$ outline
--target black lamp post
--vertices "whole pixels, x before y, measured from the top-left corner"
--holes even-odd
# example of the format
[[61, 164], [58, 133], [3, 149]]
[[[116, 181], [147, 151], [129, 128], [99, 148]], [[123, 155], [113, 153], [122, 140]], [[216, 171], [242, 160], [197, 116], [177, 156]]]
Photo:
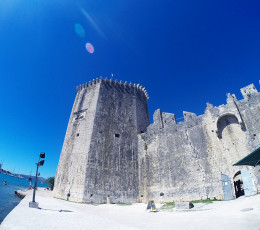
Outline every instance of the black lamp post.
[[33, 193], [33, 197], [31, 202], [29, 202], [29, 207], [34, 208], [38, 208], [38, 204], [39, 203], [35, 202], [35, 195], [37, 187], [38, 171], [39, 166], [43, 166], [44, 162], [45, 161], [40, 159], [45, 158], [45, 153], [43, 152], [41, 152], [39, 156], [39, 159], [37, 164], [36, 162], [37, 167], [35, 179], [34, 189]]

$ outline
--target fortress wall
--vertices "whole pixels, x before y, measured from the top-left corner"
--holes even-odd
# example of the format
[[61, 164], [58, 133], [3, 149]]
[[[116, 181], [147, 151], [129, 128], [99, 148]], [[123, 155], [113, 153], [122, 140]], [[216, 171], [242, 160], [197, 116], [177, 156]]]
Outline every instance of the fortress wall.
[[[214, 152], [214, 157], [218, 163], [218, 167], [221, 173], [228, 175], [232, 182], [235, 173], [242, 169], [248, 170], [250, 172], [255, 184], [255, 191], [259, 185], [259, 174], [258, 169], [250, 166], [231, 166], [252, 152], [260, 146], [258, 133], [260, 132], [259, 116], [260, 114], [259, 109], [260, 95], [252, 84], [241, 89], [241, 92], [247, 91], [247, 95], [243, 94], [244, 98], [243, 100], [237, 101], [236, 96], [232, 94], [233, 100], [231, 100], [231, 95], [227, 94], [227, 105], [212, 108], [205, 114], [211, 114], [212, 118], [212, 121], [219, 125], [219, 130], [222, 130], [221, 137], [223, 138], [215, 138], [215, 141], [211, 138], [215, 143], [213, 148]], [[212, 123], [208, 122], [206, 127], [210, 127]], [[216, 151], [216, 146], [219, 146], [220, 151]], [[230, 114], [230, 116], [222, 116], [225, 114]], [[234, 186], [233, 191], [234, 193]]]
[[[221, 181], [221, 174], [225, 174], [229, 177], [231, 181], [233, 187], [233, 178], [236, 173], [244, 167], [234, 167], [233, 164], [240, 160], [248, 154], [248, 148], [249, 148], [247, 135], [246, 130], [243, 129], [244, 124], [240, 124], [236, 107], [231, 104], [224, 105], [226, 106], [215, 107], [211, 110], [206, 110], [205, 121], [205, 127], [208, 133], [207, 140], [207, 144], [210, 158], [213, 163], [211, 167], [213, 174], [209, 176], [215, 179], [214, 184], [214, 189], [218, 194], [217, 198], [223, 198], [223, 191]], [[234, 193], [234, 186], [233, 191]]]
[[[147, 128], [150, 124], [149, 118], [149, 114], [148, 107], [146, 99], [139, 95], [140, 98], [135, 99], [135, 103], [136, 109], [135, 107], [136, 115], [136, 120], [137, 130], [137, 134], [146, 132], [147, 130]], [[137, 137], [135, 137], [136, 139], [137, 141]]]
[[72, 111], [68, 126], [64, 143], [61, 154], [56, 177], [54, 191], [54, 196], [72, 201], [81, 202], [92, 202], [99, 203], [106, 202], [107, 197], [110, 196], [113, 202], [131, 202], [135, 201], [138, 195], [138, 171], [137, 148], [137, 133], [145, 132], [149, 122], [148, 110], [147, 105], [148, 95], [146, 91], [142, 86], [125, 82], [125, 83], [100, 78], [92, 81], [84, 85], [77, 87], [77, 94]]
[[107, 80], [102, 80], [100, 87], [99, 98], [97, 102], [97, 110], [95, 117], [94, 125], [87, 162], [86, 167], [84, 195], [84, 202], [92, 202], [99, 203], [106, 202], [108, 195], [112, 202], [135, 202], [138, 195], [138, 172], [137, 149], [137, 135], [141, 130], [146, 131], [149, 121], [147, 110], [146, 96], [140, 88], [132, 86], [128, 84], [121, 84]]
[[60, 198], [78, 202], [82, 202], [84, 193], [85, 183], [86, 163], [88, 159], [88, 154], [91, 141], [92, 131], [94, 123], [94, 119], [96, 112], [96, 107], [99, 94], [100, 86], [97, 82], [78, 87], [76, 97], [69, 121], [63, 146], [60, 157], [59, 163], [56, 174], [54, 192], [54, 196]]
[[155, 201], [190, 200], [213, 198], [223, 199], [223, 194], [221, 174], [227, 175], [233, 185], [233, 177], [240, 169], [245, 169], [250, 172], [255, 184], [255, 192], [260, 183], [259, 167], [231, 166], [260, 146], [260, 95], [252, 84], [241, 89], [244, 100], [237, 101], [235, 95], [227, 94], [227, 104], [216, 107], [208, 103], [204, 114], [200, 116], [189, 112], [184, 112], [184, 122], [177, 122], [174, 114], [166, 113], [156, 110], [154, 114], [154, 123], [150, 125], [147, 106], [148, 94], [142, 86], [129, 84], [100, 78], [77, 87], [77, 94], [72, 110], [62, 150], [55, 180], [54, 195], [56, 197], [78, 202], [92, 202], [99, 203], [106, 202], [107, 197], [111, 198], [112, 202], [123, 202], [146, 201], [153, 198]]
[[258, 170], [252, 167], [244, 166], [231, 166], [260, 146], [259, 139], [260, 126], [259, 122], [260, 108], [259, 109], [260, 95], [251, 85], [246, 91], [245, 99], [237, 101], [235, 95], [227, 94], [227, 104], [216, 107], [212, 105], [208, 104], [204, 115], [198, 117], [192, 113], [184, 112], [185, 121], [177, 124], [174, 114], [163, 113], [158, 109], [154, 115], [154, 123], [149, 126], [147, 133], [139, 135], [138, 139], [139, 153], [139, 177], [140, 181], [139, 192], [139, 196], [141, 200], [146, 201], [150, 199], [154, 199], [158, 201], [187, 200], [191, 200], [213, 198], [223, 199], [223, 193], [221, 177], [222, 173], [228, 175], [233, 185], [233, 178], [236, 172], [242, 169], [248, 170], [251, 174], [256, 186], [259, 185], [259, 174]]
[[[248, 139], [249, 147], [246, 154], [249, 154], [260, 146], [260, 95], [258, 94], [251, 94], [250, 98], [247, 98], [238, 102], [238, 105], [241, 109], [241, 113], [242, 117], [245, 122], [248, 135]], [[252, 167], [248, 167], [254, 178], [253, 178], [258, 188], [258, 191], [260, 191], [260, 179], [259, 166], [254, 168]]]
[[[155, 123], [149, 127], [147, 134], [143, 134], [139, 136], [139, 166], [141, 182], [140, 183], [140, 197], [144, 196], [143, 200], [155, 199], [157, 201], [188, 200], [205, 198], [209, 192], [214, 193], [214, 189], [211, 184], [212, 178], [208, 175], [212, 174], [211, 169], [211, 163], [208, 158], [207, 146], [205, 141], [204, 126], [200, 117], [196, 117], [184, 123], [167, 125], [163, 119], [164, 128], [157, 129], [158, 125], [157, 122], [161, 123], [161, 121], [155, 121]], [[143, 146], [147, 146], [147, 151]], [[143, 167], [148, 164], [150, 166]]]

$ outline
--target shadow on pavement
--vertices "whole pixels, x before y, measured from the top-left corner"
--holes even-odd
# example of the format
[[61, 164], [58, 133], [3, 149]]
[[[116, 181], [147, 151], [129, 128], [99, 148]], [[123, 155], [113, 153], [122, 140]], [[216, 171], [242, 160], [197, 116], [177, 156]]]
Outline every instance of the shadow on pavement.
[[61, 212], [72, 212], [74, 211], [66, 210], [58, 210], [50, 209], [40, 208], [40, 207], [37, 209], [44, 210], [54, 211]]

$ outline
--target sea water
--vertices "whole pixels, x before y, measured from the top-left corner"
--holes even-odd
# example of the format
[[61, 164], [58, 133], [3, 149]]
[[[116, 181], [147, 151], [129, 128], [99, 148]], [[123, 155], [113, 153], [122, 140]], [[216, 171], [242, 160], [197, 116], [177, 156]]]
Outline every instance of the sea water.
[[[24, 190], [29, 188], [30, 183], [31, 182], [25, 179], [14, 177], [4, 174], [0, 173], [0, 224], [7, 215], [21, 200], [21, 199], [16, 196], [15, 193], [16, 190]], [[40, 182], [38, 182], [37, 186], [40, 187], [48, 187], [48, 185]], [[8, 185], [4, 185], [4, 181], [6, 181]], [[34, 184], [34, 181], [32, 181], [32, 184]]]

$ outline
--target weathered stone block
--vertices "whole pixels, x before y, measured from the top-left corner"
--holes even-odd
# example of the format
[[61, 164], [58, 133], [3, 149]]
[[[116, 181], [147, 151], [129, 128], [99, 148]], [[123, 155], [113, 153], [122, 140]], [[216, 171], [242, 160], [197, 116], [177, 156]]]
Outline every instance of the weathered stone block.
[[176, 202], [175, 205], [176, 209], [190, 209], [194, 207], [194, 205], [190, 202]]
[[33, 201], [29, 202], [29, 207], [32, 208], [37, 208], [38, 210], [38, 203], [36, 202], [31, 202]]

